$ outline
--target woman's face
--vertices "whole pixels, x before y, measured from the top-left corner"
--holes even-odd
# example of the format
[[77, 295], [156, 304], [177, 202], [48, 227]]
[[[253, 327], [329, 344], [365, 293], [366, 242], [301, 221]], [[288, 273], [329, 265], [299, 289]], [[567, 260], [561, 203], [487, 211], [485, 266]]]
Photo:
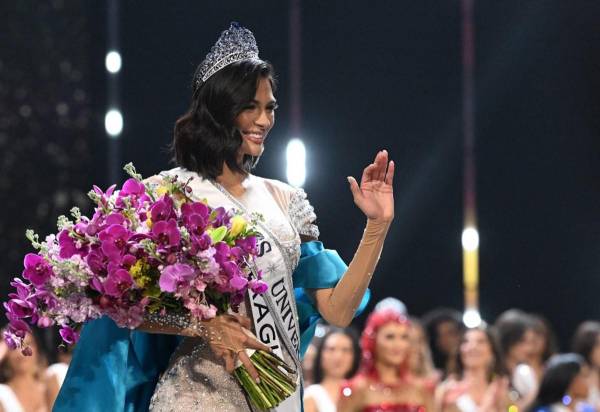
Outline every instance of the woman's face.
[[339, 379], [344, 379], [350, 371], [354, 360], [354, 356], [352, 340], [347, 335], [340, 333], [334, 333], [327, 338], [323, 345], [321, 357], [321, 365], [323, 372], [323, 377], [327, 377]]
[[390, 322], [379, 328], [376, 337], [376, 344], [375, 355], [376, 361], [387, 365], [396, 366], [400, 366], [406, 361], [410, 348], [410, 337], [408, 325], [394, 322]]
[[544, 354], [546, 350], [547, 343], [547, 339], [545, 334], [540, 331], [535, 331], [533, 334], [533, 339], [532, 344], [533, 346], [532, 351], [533, 349], [532, 355], [534, 358], [534, 360], [541, 361], [543, 360]]
[[535, 333], [532, 329], [528, 329], [524, 334], [520, 341], [514, 344], [509, 350], [507, 355], [511, 359], [516, 363], [529, 363], [534, 355], [536, 346], [535, 337]]
[[590, 357], [591, 362], [593, 367], [596, 369], [600, 369], [600, 336], [599, 334], [596, 338], [596, 342], [591, 352]]
[[568, 389], [568, 393], [570, 397], [574, 400], [587, 399], [589, 395], [590, 383], [590, 372], [589, 367], [584, 365], [581, 369], [580, 373], [574, 378], [570, 385]]
[[261, 156], [264, 150], [264, 142], [268, 133], [275, 123], [275, 110], [277, 106], [273, 93], [270, 78], [260, 78], [258, 84], [254, 100], [250, 102], [235, 119], [235, 125], [239, 131], [242, 137], [242, 144], [239, 152], [239, 156], [248, 155], [255, 157]]
[[465, 369], [472, 369], [481, 368], [490, 369], [494, 361], [494, 357], [491, 344], [485, 332], [480, 330], [471, 330], [466, 332], [463, 340], [460, 346], [460, 356]]
[[423, 328], [419, 324], [413, 323], [409, 329], [410, 341], [410, 370], [415, 371], [421, 367], [421, 363], [423, 362], [424, 354], [423, 347], [427, 345]]

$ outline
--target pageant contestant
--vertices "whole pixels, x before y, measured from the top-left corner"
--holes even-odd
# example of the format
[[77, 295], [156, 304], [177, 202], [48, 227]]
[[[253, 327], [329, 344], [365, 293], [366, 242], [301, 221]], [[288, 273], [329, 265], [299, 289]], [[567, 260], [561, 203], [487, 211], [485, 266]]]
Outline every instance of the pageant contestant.
[[311, 338], [319, 317], [336, 326], [346, 326], [368, 301], [368, 286], [380, 255], [387, 232], [394, 215], [393, 183], [394, 165], [386, 151], [378, 152], [372, 164], [364, 169], [360, 183], [353, 178], [348, 179], [355, 203], [366, 216], [365, 231], [351, 263], [347, 267], [336, 252], [325, 249], [319, 240], [315, 214], [303, 191], [278, 181], [255, 176], [251, 172], [265, 149], [265, 140], [274, 123], [277, 104], [274, 96], [275, 78], [272, 66], [259, 58], [255, 38], [249, 30], [234, 23], [221, 36], [195, 72], [190, 109], [176, 122], [172, 149], [177, 168], [161, 173], [189, 183], [192, 199], [205, 200], [212, 207], [234, 208], [248, 215], [260, 213], [265, 219], [257, 225], [260, 234], [258, 266], [270, 288], [264, 296], [248, 294], [237, 315], [221, 315], [199, 326], [167, 319], [149, 319], [141, 330], [131, 332], [104, 318], [85, 326], [67, 377], [56, 404], [55, 411], [222, 411], [249, 411], [253, 409], [240, 385], [230, 373], [240, 361], [254, 379], [258, 376], [245, 351], [249, 348], [269, 350], [278, 355], [293, 369], [297, 385], [294, 393], [273, 410], [298, 412], [302, 410], [300, 357]]

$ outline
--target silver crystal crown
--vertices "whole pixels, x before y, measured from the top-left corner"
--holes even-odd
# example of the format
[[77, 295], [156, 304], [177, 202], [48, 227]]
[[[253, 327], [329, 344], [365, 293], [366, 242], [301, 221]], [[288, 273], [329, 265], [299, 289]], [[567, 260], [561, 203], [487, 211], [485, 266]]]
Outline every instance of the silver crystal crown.
[[204, 82], [215, 73], [228, 65], [238, 61], [252, 59], [258, 59], [258, 47], [253, 33], [236, 22], [232, 22], [229, 28], [221, 33], [219, 38], [201, 64], [199, 69], [199, 73], [195, 81], [196, 88], [203, 82]]

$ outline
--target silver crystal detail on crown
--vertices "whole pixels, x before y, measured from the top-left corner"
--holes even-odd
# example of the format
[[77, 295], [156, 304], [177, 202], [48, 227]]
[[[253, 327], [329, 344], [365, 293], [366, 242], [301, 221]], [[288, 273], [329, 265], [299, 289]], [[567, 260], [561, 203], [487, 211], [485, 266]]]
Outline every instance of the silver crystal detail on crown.
[[200, 66], [199, 73], [195, 81], [196, 88], [203, 82], [204, 82], [215, 73], [228, 65], [241, 60], [258, 59], [258, 47], [253, 33], [236, 22], [232, 22], [229, 28], [221, 33], [219, 38], [203, 61]]

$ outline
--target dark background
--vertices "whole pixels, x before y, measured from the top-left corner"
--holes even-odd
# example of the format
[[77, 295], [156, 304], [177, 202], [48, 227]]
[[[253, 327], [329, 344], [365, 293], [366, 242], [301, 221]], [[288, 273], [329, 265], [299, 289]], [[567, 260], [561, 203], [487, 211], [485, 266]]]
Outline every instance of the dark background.
[[[379, 149], [387, 148], [398, 166], [396, 183], [396, 217], [373, 283], [374, 302], [389, 295], [399, 297], [416, 316], [440, 305], [462, 309], [462, 86], [460, 2], [456, 1], [307, 1], [302, 2], [302, 137], [308, 149], [308, 175], [305, 187], [317, 211], [323, 242], [350, 261], [365, 224], [352, 201], [345, 176], [358, 175]], [[476, 149], [482, 316], [490, 322], [505, 309], [516, 307], [546, 315], [557, 330], [564, 348], [577, 322], [600, 317], [600, 216], [600, 1], [542, 1], [504, 0], [475, 2], [476, 57]], [[55, 218], [75, 204], [90, 207], [84, 195], [93, 183], [108, 186], [107, 138], [102, 124], [106, 107], [106, 6], [104, 2], [46, 1], [3, 2], [0, 11], [3, 30], [0, 35], [0, 264], [3, 298], [11, 278], [21, 272], [21, 258], [30, 249], [23, 235], [28, 226], [44, 234], [54, 231]], [[285, 180], [285, 145], [290, 137], [288, 37], [289, 5], [286, 1], [163, 2], [121, 1], [120, 37], [123, 66], [119, 79], [125, 126], [120, 139], [122, 164], [132, 160], [144, 176], [170, 167], [164, 148], [170, 142], [174, 120], [188, 108], [192, 73], [221, 32], [234, 19], [254, 31], [263, 58], [273, 62], [278, 73], [280, 111], [256, 174]]]

